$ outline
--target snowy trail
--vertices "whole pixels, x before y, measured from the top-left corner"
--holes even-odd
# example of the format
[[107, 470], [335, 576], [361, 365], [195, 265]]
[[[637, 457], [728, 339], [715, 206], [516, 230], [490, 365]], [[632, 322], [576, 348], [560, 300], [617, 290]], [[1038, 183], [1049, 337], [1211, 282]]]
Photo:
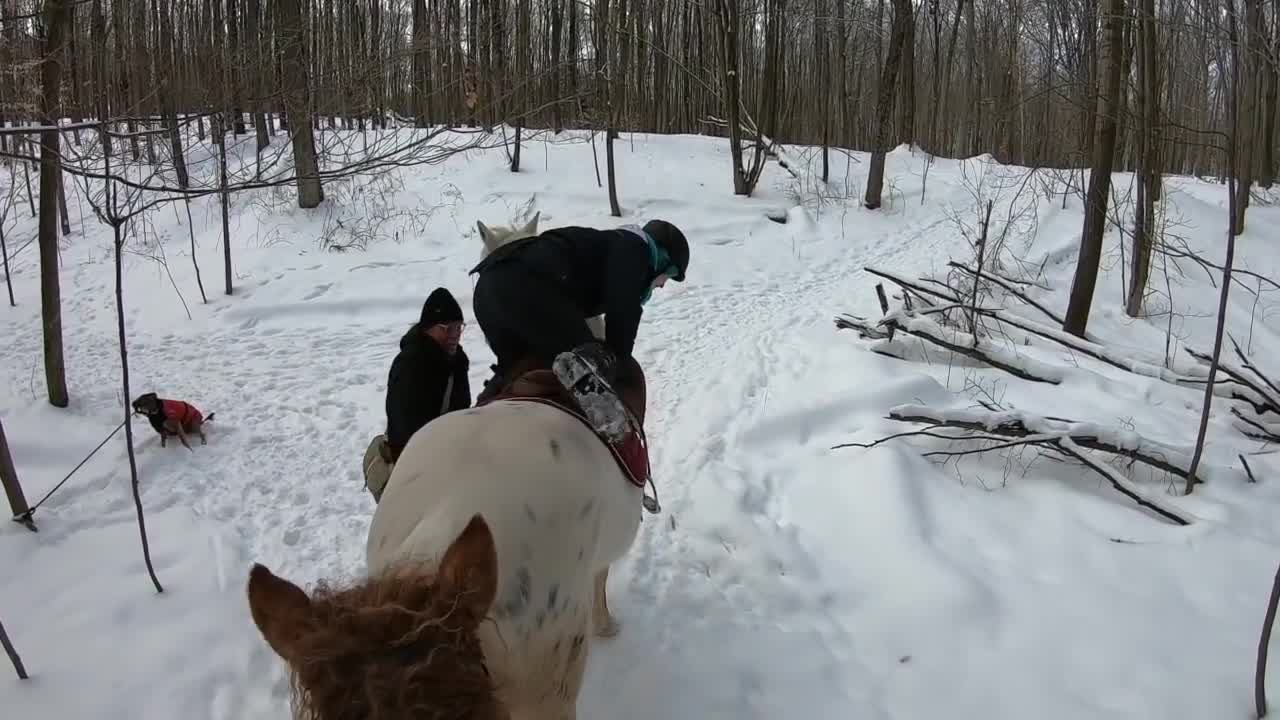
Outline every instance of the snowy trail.
[[[820, 562], [783, 526], [779, 482], [787, 482], [787, 472], [758, 471], [761, 459], [779, 453], [779, 444], [749, 437], [754, 427], [773, 416], [769, 404], [779, 382], [793, 378], [823, 347], [812, 339], [831, 334], [831, 311], [849, 301], [849, 291], [863, 286], [864, 264], [896, 266], [914, 246], [872, 233], [827, 262], [786, 272], [772, 268], [726, 285], [698, 288], [655, 302], [642, 327], [643, 344], [652, 351], [640, 359], [657, 377], [651, 434], [659, 444], [654, 471], [665, 513], [655, 519], [647, 515], [635, 547], [611, 575], [612, 606], [624, 625], [623, 635], [597, 649], [583, 708], [607, 708], [611, 717], [687, 716], [692, 701], [701, 717], [778, 717], [801, 705], [810, 717], [845, 718], [853, 706], [869, 717], [889, 717], [865, 687], [848, 684], [847, 677], [871, 674], [850, 651], [850, 631], [828, 612], [829, 596], [813, 590], [823, 582]], [[645, 669], [628, 667], [634, 656], [664, 659]], [[708, 663], [703, 647], [718, 647], [716, 664]], [[923, 235], [935, 221], [903, 231]], [[681, 410], [694, 407], [707, 409], [700, 415]], [[833, 422], [839, 414], [810, 422]]]

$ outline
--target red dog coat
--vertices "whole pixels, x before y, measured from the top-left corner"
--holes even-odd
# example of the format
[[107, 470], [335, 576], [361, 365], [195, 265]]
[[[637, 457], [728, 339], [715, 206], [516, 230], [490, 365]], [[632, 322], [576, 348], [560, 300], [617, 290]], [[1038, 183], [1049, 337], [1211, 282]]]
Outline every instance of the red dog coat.
[[195, 407], [184, 401], [165, 399], [162, 402], [162, 410], [165, 418], [176, 420], [185, 430], [192, 427], [203, 420], [203, 416]]

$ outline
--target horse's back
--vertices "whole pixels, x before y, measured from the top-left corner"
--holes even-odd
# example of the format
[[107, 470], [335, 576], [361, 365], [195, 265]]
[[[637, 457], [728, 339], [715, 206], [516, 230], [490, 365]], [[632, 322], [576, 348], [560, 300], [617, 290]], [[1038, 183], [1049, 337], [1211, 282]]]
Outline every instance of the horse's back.
[[542, 692], [548, 683], [558, 687], [579, 663], [593, 608], [592, 583], [595, 573], [627, 551], [640, 521], [639, 491], [625, 479], [605, 445], [577, 419], [550, 405], [523, 401], [497, 401], [482, 407], [448, 413], [430, 422], [410, 439], [399, 459], [376, 510], [369, 532], [367, 551], [369, 573], [377, 573], [410, 558], [435, 564], [472, 515], [481, 513], [492, 530], [499, 561], [498, 593], [491, 614], [497, 625], [484, 635], [502, 659], [494, 670], [530, 692]]

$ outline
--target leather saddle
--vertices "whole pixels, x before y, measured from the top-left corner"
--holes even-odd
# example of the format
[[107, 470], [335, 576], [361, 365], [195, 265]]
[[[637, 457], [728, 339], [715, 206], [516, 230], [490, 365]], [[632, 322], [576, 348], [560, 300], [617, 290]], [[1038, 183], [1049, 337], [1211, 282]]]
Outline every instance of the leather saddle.
[[[476, 408], [498, 401], [516, 401], [539, 402], [556, 407], [578, 419], [609, 448], [628, 480], [642, 489], [650, 479], [650, 462], [647, 443], [642, 430], [630, 432], [621, 441], [611, 442], [593, 429], [572, 393], [564, 387], [550, 369], [538, 368], [525, 371], [492, 396], [477, 402]], [[619, 390], [621, 401], [643, 423], [645, 388], [642, 373], [636, 372], [630, 376], [639, 379]]]

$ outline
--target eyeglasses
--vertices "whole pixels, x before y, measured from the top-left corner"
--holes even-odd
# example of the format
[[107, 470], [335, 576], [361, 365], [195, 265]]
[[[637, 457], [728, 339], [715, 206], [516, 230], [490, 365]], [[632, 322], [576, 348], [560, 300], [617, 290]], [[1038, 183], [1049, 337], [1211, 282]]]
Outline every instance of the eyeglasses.
[[441, 325], [449, 336], [461, 336], [465, 328], [466, 323], [461, 321], [457, 322], [445, 323]]

